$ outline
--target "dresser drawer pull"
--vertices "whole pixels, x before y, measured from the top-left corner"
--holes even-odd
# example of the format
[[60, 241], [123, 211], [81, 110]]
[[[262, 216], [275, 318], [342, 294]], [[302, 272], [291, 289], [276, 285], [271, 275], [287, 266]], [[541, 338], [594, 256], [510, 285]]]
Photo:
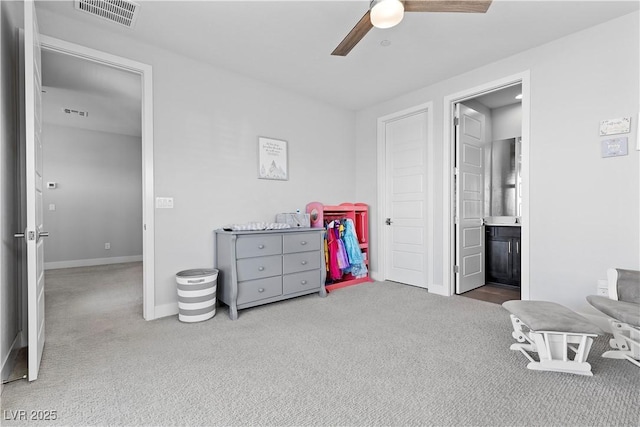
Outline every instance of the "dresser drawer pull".
[[259, 288], [258, 291], [260, 293], [264, 292], [265, 289], [263, 288]]
[[259, 244], [261, 245], [258, 245], [258, 249], [264, 249], [265, 246], [263, 244]]
[[265, 267], [263, 266], [261, 266], [259, 267], [258, 268], [259, 271], [264, 271], [265, 269]]
[[305, 261], [304, 259], [302, 262], [301, 260], [301, 265], [306, 265], [307, 263], [306, 259]]
[[307, 281], [306, 280], [302, 280], [300, 283], [302, 284], [300, 285], [306, 285], [307, 283]]
[[301, 245], [305, 245], [308, 243], [305, 241], [301, 241], [300, 243]]

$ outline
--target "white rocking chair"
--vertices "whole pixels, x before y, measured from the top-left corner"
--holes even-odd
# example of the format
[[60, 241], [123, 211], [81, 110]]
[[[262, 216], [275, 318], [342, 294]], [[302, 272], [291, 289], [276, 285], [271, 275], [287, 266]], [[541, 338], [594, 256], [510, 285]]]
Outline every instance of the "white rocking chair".
[[[513, 329], [512, 335], [518, 342], [511, 345], [510, 349], [520, 351], [529, 361], [526, 368], [534, 370], [562, 372], [583, 375], [592, 376], [591, 367], [587, 360], [594, 339], [603, 331], [582, 316], [559, 304], [545, 301], [528, 301], [512, 300], [502, 304], [510, 313]], [[535, 360], [529, 353], [537, 353], [539, 360]]]
[[640, 367], [640, 271], [609, 268], [607, 272], [609, 297], [591, 295], [587, 297], [588, 302], [597, 309], [610, 317], [609, 322], [613, 336], [609, 343], [613, 349], [603, 353], [602, 358], [625, 359]]

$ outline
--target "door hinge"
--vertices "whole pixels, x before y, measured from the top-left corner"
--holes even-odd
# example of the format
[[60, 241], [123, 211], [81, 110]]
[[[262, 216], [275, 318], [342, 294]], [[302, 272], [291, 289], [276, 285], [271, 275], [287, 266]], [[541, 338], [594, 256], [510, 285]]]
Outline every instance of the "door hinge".
[[459, 175], [459, 169], [458, 167], [454, 167], [454, 175], [457, 176]]
[[459, 119], [458, 117], [454, 117], [454, 126], [458, 126], [459, 124]]
[[454, 224], [458, 224], [458, 216], [454, 216]]
[[457, 273], [455, 274], [459, 273], [459, 266], [457, 265], [456, 264], [453, 268], [454, 273]]

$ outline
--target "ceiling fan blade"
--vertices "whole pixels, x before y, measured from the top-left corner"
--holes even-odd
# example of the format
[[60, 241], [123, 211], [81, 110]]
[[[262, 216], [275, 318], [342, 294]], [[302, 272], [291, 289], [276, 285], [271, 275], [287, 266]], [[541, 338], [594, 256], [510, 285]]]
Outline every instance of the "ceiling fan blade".
[[368, 32], [373, 26], [370, 19], [370, 13], [368, 10], [365, 14], [342, 41], [334, 50], [330, 55], [341, 56], [346, 56], [355, 46]]
[[404, 2], [405, 12], [451, 12], [474, 13], [485, 13], [491, 5], [492, 0], [454, 0], [448, 1], [444, 0], [407, 0]]

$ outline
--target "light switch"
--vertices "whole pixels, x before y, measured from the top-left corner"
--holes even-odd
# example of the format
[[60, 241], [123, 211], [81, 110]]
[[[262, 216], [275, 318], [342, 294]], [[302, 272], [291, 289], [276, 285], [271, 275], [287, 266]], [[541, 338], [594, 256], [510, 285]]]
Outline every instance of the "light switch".
[[161, 209], [172, 209], [174, 206], [173, 198], [171, 197], [156, 197], [156, 208]]
[[51, 211], [55, 211], [56, 209], [56, 205], [54, 204], [49, 204], [48, 208], [50, 212]]

